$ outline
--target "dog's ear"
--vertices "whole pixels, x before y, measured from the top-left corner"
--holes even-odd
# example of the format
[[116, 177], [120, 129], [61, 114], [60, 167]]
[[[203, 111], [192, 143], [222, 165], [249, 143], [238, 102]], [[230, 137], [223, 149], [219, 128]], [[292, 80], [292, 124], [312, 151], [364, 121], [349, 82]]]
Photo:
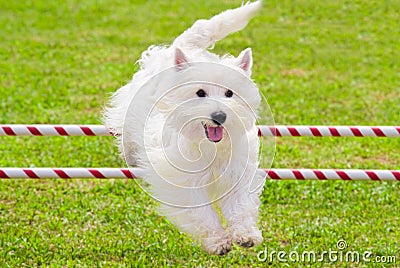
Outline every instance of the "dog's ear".
[[182, 51], [181, 49], [177, 48], [175, 50], [175, 68], [177, 72], [181, 71], [185, 69], [189, 66], [189, 63], [186, 57]]
[[237, 58], [237, 63], [236, 61], [237, 66], [243, 70], [249, 77], [251, 74], [251, 69], [253, 60], [252, 59], [252, 52], [251, 48], [246, 48], [248, 49], [243, 50]]

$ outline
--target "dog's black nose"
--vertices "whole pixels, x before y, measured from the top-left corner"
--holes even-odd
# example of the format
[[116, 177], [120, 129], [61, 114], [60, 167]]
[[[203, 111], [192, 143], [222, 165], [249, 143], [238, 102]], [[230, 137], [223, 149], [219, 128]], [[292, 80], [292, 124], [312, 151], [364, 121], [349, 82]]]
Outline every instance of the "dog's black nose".
[[221, 111], [217, 112], [215, 112], [211, 114], [211, 118], [214, 123], [218, 125], [222, 125], [226, 120], [226, 113], [225, 113]]

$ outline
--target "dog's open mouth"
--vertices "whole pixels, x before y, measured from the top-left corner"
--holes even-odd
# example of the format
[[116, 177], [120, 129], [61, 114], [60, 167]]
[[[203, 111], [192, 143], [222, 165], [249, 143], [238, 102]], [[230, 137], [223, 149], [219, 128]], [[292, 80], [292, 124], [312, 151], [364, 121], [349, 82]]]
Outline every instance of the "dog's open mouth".
[[211, 141], [216, 143], [222, 140], [223, 136], [223, 132], [224, 128], [221, 126], [210, 126], [203, 123], [203, 126], [205, 130], [206, 137]]

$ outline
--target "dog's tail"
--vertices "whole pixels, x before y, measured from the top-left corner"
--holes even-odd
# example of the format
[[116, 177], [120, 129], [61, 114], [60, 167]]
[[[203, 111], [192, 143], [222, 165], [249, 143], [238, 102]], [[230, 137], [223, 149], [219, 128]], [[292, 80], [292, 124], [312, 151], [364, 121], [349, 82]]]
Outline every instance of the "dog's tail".
[[225, 11], [215, 16], [208, 20], [197, 20], [192, 27], [176, 38], [173, 44], [176, 47], [192, 49], [200, 48], [205, 49], [214, 46], [215, 42], [222, 39], [231, 33], [239, 31], [244, 28], [260, 8], [262, 5], [262, 0], [250, 3], [247, 3], [238, 8]]

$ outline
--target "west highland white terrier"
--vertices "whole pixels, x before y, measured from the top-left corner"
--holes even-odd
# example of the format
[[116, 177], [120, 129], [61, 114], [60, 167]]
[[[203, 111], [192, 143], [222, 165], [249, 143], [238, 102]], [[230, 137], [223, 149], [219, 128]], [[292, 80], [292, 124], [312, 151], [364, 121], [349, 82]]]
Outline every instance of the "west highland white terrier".
[[252, 53], [250, 48], [243, 50], [238, 57], [226, 55], [220, 57], [208, 51], [216, 42], [229, 34], [243, 29], [261, 7], [261, 0], [221, 13], [208, 20], [198, 20], [169, 46], [151, 46], [142, 55], [139, 61], [140, 69], [129, 83], [115, 92], [104, 114], [104, 123], [116, 136], [120, 151], [129, 166], [139, 168], [149, 193], [160, 202], [160, 212], [182, 231], [190, 235], [202, 243], [202, 247], [209, 253], [223, 255], [231, 250], [233, 242], [242, 247], [250, 247], [262, 243], [262, 235], [257, 226], [260, 202], [259, 197], [265, 181], [264, 175], [257, 172], [259, 147], [258, 130], [256, 126], [257, 112], [261, 99], [258, 87], [251, 81]]

